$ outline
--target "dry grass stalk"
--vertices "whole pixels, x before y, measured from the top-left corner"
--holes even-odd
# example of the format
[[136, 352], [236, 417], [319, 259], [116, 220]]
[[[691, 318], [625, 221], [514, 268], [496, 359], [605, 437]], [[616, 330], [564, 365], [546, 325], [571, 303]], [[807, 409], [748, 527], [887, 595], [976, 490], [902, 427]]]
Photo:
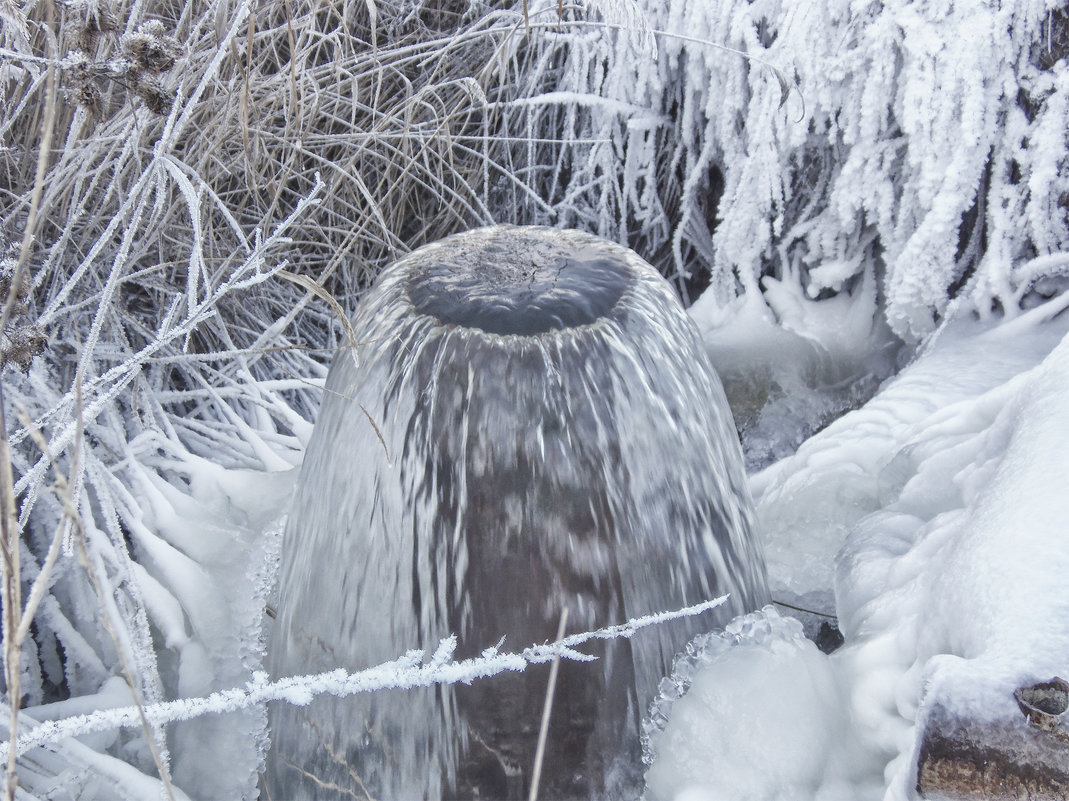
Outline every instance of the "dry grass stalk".
[[[493, 218], [516, 197], [546, 219], [552, 212], [534, 188], [539, 176], [518, 166], [530, 142], [507, 132], [514, 76], [539, 63], [531, 92], [552, 76], [552, 60], [524, 38], [520, 14], [491, 5], [456, 1], [423, 5], [402, 0], [300, 0], [254, 6], [245, 0], [175, 4], [122, 0], [20, 9], [0, 0], [5, 20], [0, 87], [0, 186], [7, 199], [0, 210], [0, 235], [21, 241], [1, 323], [26, 315], [48, 335], [47, 369], [4, 377], [7, 403], [24, 405], [29, 416], [0, 442], [0, 498], [7, 681], [15, 740], [20, 689], [39, 702], [54, 689], [93, 693], [94, 667], [85, 678], [63, 661], [68, 647], [87, 649], [85, 661], [129, 676], [136, 697], [176, 685], [150, 654], [133, 667], [117, 640], [152, 648], [152, 634], [136, 587], [90, 570], [81, 577], [104, 606], [134, 609], [130, 619], [78, 619], [77, 593], [48, 582], [66, 551], [55, 519], [64, 520], [79, 558], [91, 567], [109, 547], [123, 560], [136, 560], [124, 518], [137, 519], [136, 501], [119, 484], [132, 441], [145, 434], [228, 465], [259, 466], [268, 447], [249, 441], [267, 417], [283, 436], [314, 415], [321, 389], [295, 381], [271, 390], [279, 375], [323, 376], [323, 359], [305, 346], [312, 342], [326, 352], [346, 344], [347, 313], [382, 266], [413, 247]], [[19, 688], [18, 642], [55, 650], [59, 676], [45, 681], [40, 668]], [[34, 610], [45, 607], [79, 643], [45, 625], [30, 628]], [[146, 727], [159, 774], [167, 781], [167, 759]], [[34, 341], [10, 359], [26, 363], [44, 343]], [[49, 477], [62, 475], [69, 495], [48, 492]], [[19, 578], [34, 578], [24, 607]]]
[[[18, 727], [18, 712], [21, 700], [20, 677], [20, 652], [16, 634], [20, 626], [21, 603], [20, 534], [15, 509], [13, 480], [6, 433], [6, 422], [3, 410], [3, 391], [0, 383], [0, 557], [2, 561], [2, 583], [4, 658], [4, 669], [10, 715], [9, 723], [10, 739], [14, 743]], [[15, 753], [12, 747], [5, 769], [5, 789], [7, 801], [14, 801], [17, 784]]]
[[[555, 656], [551, 663], [549, 678], [547, 684], [546, 696], [540, 725], [528, 801], [537, 801], [541, 774], [555, 689], [560, 663], [560, 656]], [[568, 610], [566, 606], [562, 612], [555, 641], [561, 641], [565, 635], [568, 614]]]

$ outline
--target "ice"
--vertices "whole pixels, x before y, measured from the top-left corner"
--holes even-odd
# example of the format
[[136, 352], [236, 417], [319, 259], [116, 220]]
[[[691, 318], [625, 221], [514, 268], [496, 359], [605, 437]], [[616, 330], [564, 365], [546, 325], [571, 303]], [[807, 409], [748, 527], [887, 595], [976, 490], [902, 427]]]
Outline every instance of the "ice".
[[823, 300], [813, 300], [791, 280], [765, 280], [765, 294], [747, 294], [728, 306], [719, 306], [707, 292], [688, 310], [702, 332], [709, 354], [724, 384], [742, 440], [748, 469], [753, 472], [793, 453], [803, 441], [825, 423], [868, 399], [882, 380], [893, 372], [900, 344], [879, 320], [873, 283], [866, 278], [853, 295], [846, 294]]
[[[256, 439], [274, 440], [276, 453], [261, 470], [226, 468], [157, 435], [146, 435], [131, 444], [127, 493], [120, 508], [124, 523], [134, 539], [139, 559], [132, 572], [161, 645], [157, 649], [165, 698], [192, 699], [248, 682], [260, 666], [266, 603], [272, 587], [283, 516], [295, 476], [292, 468], [301, 456], [292, 443], [271, 436], [273, 424], [266, 420]], [[253, 796], [262, 753], [265, 719], [262, 709], [253, 708], [222, 715], [199, 715], [167, 727], [167, 741], [173, 756], [172, 775], [177, 785], [199, 799], [228, 799]], [[143, 740], [135, 715], [135, 729], [124, 737], [134, 743]], [[289, 472], [276, 469], [288, 464]]]
[[864, 407], [841, 418], [802, 445], [796, 453], [751, 478], [771, 580], [796, 595], [831, 587], [834, 557], [844, 541], [847, 532], [857, 521], [885, 506], [916, 469], [915, 458], [925, 446], [923, 432], [942, 418], [959, 419], [963, 408], [971, 408], [979, 396], [998, 387], [1035, 364], [1052, 347], [1060, 327], [1030, 329], [1018, 339], [964, 320], [948, 328], [916, 363], [907, 368]]
[[820, 652], [804, 635], [798, 621], [781, 617], [771, 606], [736, 620], [721, 634], [695, 639], [665, 684], [690, 682], [684, 695], [659, 713], [668, 715], [665, 728], [651, 737], [649, 750], [656, 755], [647, 774], [646, 801], [710, 801], [752, 799], [832, 798], [842, 791], [859, 763], [838, 665]]
[[[1069, 672], [1069, 597], [1063, 587], [1069, 568], [1069, 540], [1063, 529], [1069, 506], [1064, 490], [1069, 434], [1063, 419], [1069, 400], [1069, 323], [1057, 298], [1013, 321], [996, 324], [965, 315], [947, 322], [923, 353], [868, 402], [805, 442], [795, 454], [751, 477], [774, 598], [822, 603], [837, 612], [846, 645], [828, 657], [800, 644], [796, 631], [789, 651], [723, 635], [694, 677], [692, 688], [672, 709], [656, 742], [659, 755], [647, 775], [649, 798], [758, 799], [835, 797], [897, 801], [913, 798], [919, 733], [935, 705], [975, 721], [1018, 720], [1013, 689]], [[828, 768], [818, 775], [832, 783], [820, 788], [806, 769], [815, 764], [843, 765], [842, 759], [861, 767], [853, 772]], [[774, 739], [798, 719], [813, 728], [785, 742]], [[850, 757], [828, 748], [828, 737], [853, 743]], [[755, 720], [780, 721], [770, 735]], [[763, 677], [773, 689], [753, 690]], [[822, 692], [827, 675], [836, 693]], [[780, 698], [777, 682], [791, 689]]]
[[[496, 226], [469, 231], [415, 251], [383, 272], [351, 323], [364, 347], [359, 365], [336, 359], [297, 488], [284, 542], [278, 611], [267, 663], [274, 676], [382, 660], [454, 633], [465, 656], [505, 637], [523, 642], [548, 637], [567, 609], [568, 625], [581, 630], [727, 593], [726, 607], [705, 618], [657, 628], [627, 647], [613, 646], [591, 667], [562, 666], [560, 708], [546, 758], [558, 768], [541, 783], [548, 796], [608, 792], [606, 766], [638, 746], [638, 709], [648, 703], [676, 651], [696, 633], [767, 602], [760, 557], [751, 534], [742, 459], [725, 399], [691, 324], [667, 282], [631, 252], [579, 232], [532, 227]], [[272, 707], [273, 740], [265, 781], [272, 795], [302, 795], [323, 781], [352, 789], [354, 771], [374, 795], [399, 796], [505, 792], [472, 767], [488, 757], [480, 743], [518, 763], [515, 776], [530, 777], [538, 729], [525, 725], [541, 712], [545, 681], [529, 674], [516, 681], [484, 682], [470, 689], [316, 701], [307, 709]], [[361, 748], [352, 737], [353, 727], [374, 732]]]

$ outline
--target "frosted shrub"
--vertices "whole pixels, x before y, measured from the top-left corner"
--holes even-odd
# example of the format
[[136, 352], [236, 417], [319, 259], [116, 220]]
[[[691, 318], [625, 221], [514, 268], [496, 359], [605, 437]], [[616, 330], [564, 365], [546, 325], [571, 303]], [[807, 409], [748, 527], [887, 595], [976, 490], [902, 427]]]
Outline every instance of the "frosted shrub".
[[[36, 586], [38, 605], [17, 663], [11, 658], [27, 729], [35, 718], [115, 703], [152, 703], [240, 684], [259, 664], [258, 639], [269, 564], [259, 534], [286, 496], [286, 483], [270, 478], [295, 466], [317, 404], [324, 364], [341, 341], [337, 313], [318, 299], [326, 286], [348, 310], [380, 266], [418, 243], [491, 218], [482, 187], [503, 173], [479, 127], [490, 73], [484, 67], [520, 17], [479, 6], [391, 2], [252, 4], [238, 0], [178, 4], [93, 1], [42, 5], [0, 2], [0, 238], [4, 242], [1, 289], [16, 287], [16, 307], [0, 343], [0, 358], [28, 371], [2, 373], [18, 520], [2, 545], [22, 552], [20, 574], [4, 588]], [[44, 796], [71, 765], [82, 774], [72, 782], [106, 797], [156, 797], [159, 788], [132, 782], [130, 773], [158, 774], [201, 796], [233, 797], [252, 792], [263, 726], [253, 718], [177, 729], [165, 740], [160, 726], [62, 747], [58, 756], [36, 750], [20, 759], [22, 788]], [[244, 744], [214, 751], [213, 724]], [[111, 690], [114, 676], [130, 685], [126, 698]], [[12, 589], [4, 609], [21, 605]]]
[[[1069, 243], [1066, 121], [1069, 73], [1065, 58], [1068, 18], [1060, 3], [1034, 0], [1005, 3], [818, 0], [814, 2], [676, 0], [641, 4], [648, 31], [586, 22], [564, 23], [568, 36], [552, 35], [555, 4], [534, 15], [548, 30], [517, 74], [517, 82], [539, 81], [553, 92], [512, 106], [506, 122], [518, 136], [559, 134], [567, 143], [526, 144], [547, 208], [529, 204], [533, 215], [561, 224], [590, 228], [631, 245], [675, 277], [681, 286], [703, 273], [720, 305], [777, 280], [809, 300], [858, 291], [865, 273], [877, 275], [886, 318], [897, 335], [915, 341], [931, 331], [953, 298], [963, 297], [982, 314], [1013, 311], [1042, 278], [1062, 274], [1069, 265], [1059, 254]], [[656, 40], [654, 51], [644, 46], [643, 34]]]

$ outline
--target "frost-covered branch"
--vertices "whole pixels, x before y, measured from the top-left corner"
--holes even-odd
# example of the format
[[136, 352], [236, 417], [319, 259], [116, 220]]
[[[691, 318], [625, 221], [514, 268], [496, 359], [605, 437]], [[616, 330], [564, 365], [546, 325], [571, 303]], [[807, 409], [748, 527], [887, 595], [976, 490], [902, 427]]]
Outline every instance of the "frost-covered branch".
[[[319, 695], [330, 694], [339, 697], [391, 689], [410, 689], [440, 684], [468, 683], [509, 671], [523, 671], [527, 665], [551, 662], [555, 657], [588, 662], [597, 658], [574, 650], [578, 646], [595, 639], [630, 638], [641, 629], [689, 616], [700, 614], [723, 604], [727, 595], [716, 599], [676, 610], [635, 618], [625, 623], [569, 636], [551, 643], [530, 646], [519, 652], [499, 653], [496, 647], [486, 649], [480, 657], [456, 661], [451, 658], [457, 643], [454, 636], [443, 639], [429, 661], [424, 663], [425, 651], [413, 650], [396, 660], [354, 673], [340, 669], [313, 675], [291, 677], [270, 681], [265, 673], [257, 673], [247, 686], [214, 693], [208, 696], [146, 705], [142, 714], [155, 726], [208, 714], [231, 712], [276, 700], [303, 706]], [[17, 738], [16, 751], [21, 754], [32, 748], [76, 736], [118, 728], [134, 728], [142, 725], [141, 711], [136, 707], [121, 707], [39, 724]], [[10, 742], [0, 745], [0, 761], [9, 755]]]
[[[286, 233], [308, 208], [317, 204], [324, 185], [317, 175], [317, 181], [308, 194], [298, 202], [293, 212], [265, 238], [258, 236], [255, 246], [245, 259], [220, 283], [209, 291], [206, 297], [194, 304], [190, 303], [185, 317], [176, 323], [173, 311], [164, 316], [153, 341], [111, 369], [88, 382], [82, 392], [87, 397], [92, 399], [83, 415], [90, 420], [104, 404], [115, 396], [147, 361], [176, 340], [187, 339], [197, 326], [216, 314], [216, 309], [225, 296], [233, 292], [263, 283], [288, 266], [288, 262], [283, 261], [271, 267], [265, 267], [266, 254], [292, 243]], [[77, 400], [73, 389], [64, 398], [35, 421], [35, 426], [40, 428], [56, 416], [68, 413]], [[73, 423], [67, 426], [57, 443], [51, 445], [57, 451], [68, 445]], [[28, 429], [24, 428], [11, 436], [15, 445], [28, 435]]]

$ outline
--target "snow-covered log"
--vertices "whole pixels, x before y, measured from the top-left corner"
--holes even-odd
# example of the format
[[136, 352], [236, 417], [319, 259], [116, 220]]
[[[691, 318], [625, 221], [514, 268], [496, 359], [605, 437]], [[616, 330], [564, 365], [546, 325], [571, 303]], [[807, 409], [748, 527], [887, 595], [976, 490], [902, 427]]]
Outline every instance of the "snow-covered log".
[[[1066, 682], [1056, 679], [1019, 689], [1015, 693], [1024, 712], [1027, 707], [1032, 715], [989, 720], [980, 715], [959, 716], [942, 704], [934, 704], [929, 711], [921, 734], [917, 770], [917, 792], [925, 799], [982, 799], [996, 801], [1023, 799], [1052, 799], [1069, 797], [1069, 726], [1064, 725], [1066, 706]], [[1060, 698], [1049, 697], [1038, 703], [1043, 710], [1020, 701], [1022, 694], [1035, 694], [1038, 688], [1053, 688]]]

